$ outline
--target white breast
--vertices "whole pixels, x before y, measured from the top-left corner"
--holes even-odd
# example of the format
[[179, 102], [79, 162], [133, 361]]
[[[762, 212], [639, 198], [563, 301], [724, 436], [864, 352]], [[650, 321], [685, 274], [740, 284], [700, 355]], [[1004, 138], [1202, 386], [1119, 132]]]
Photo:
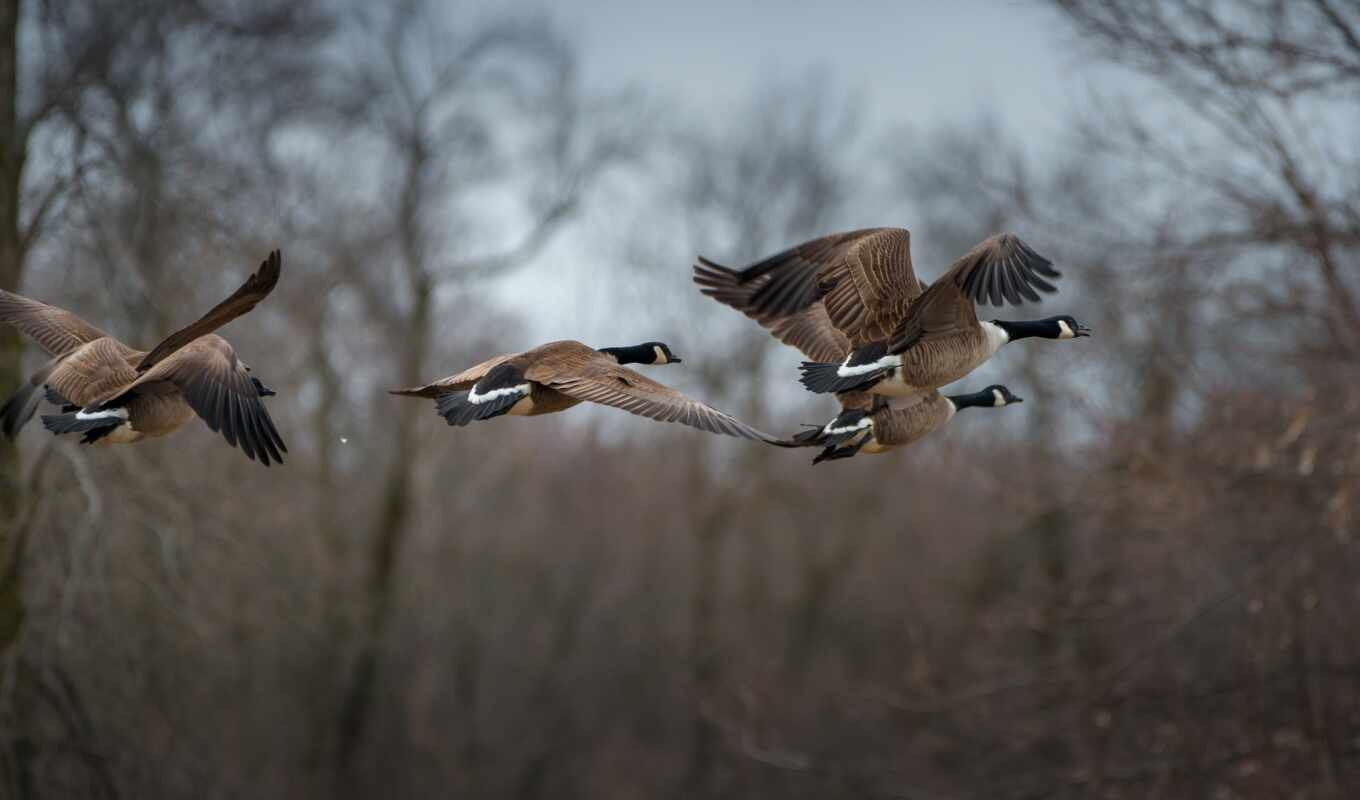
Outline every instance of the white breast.
[[1009, 341], [1009, 336], [1003, 328], [989, 321], [981, 321], [980, 325], [986, 337], [987, 352], [985, 358], [989, 357], [993, 354]]

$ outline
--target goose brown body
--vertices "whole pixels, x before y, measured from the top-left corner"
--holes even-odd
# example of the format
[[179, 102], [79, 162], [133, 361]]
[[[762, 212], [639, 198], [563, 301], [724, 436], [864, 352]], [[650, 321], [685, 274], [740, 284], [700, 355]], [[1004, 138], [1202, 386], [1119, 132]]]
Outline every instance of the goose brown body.
[[860, 389], [883, 395], [908, 396], [942, 386], [966, 376], [1008, 340], [1004, 329], [977, 319], [976, 303], [1000, 305], [1040, 300], [1039, 292], [1056, 291], [1046, 279], [1059, 276], [1050, 263], [1013, 234], [1003, 233], [988, 238], [965, 253], [933, 284], [925, 287], [915, 275], [910, 253], [910, 232], [899, 228], [872, 228], [831, 235], [808, 241], [737, 271], [700, 257], [693, 278], [705, 294], [748, 315], [782, 341], [803, 351], [817, 370], [803, 381], [813, 390], [842, 392]]
[[794, 436], [793, 443], [802, 446], [821, 446], [823, 450], [813, 463], [852, 457], [860, 452], [878, 453], [913, 444], [948, 424], [961, 408], [983, 406], [999, 407], [1024, 401], [1000, 385], [992, 385], [979, 392], [945, 397], [933, 389], [905, 398], [884, 401], [863, 393], [842, 396], [842, 412], [825, 426]]
[[873, 423], [870, 441], [864, 445], [863, 452], [878, 453], [915, 443], [947, 424], [956, 412], [954, 405], [936, 390], [912, 397], [906, 405], [889, 403], [881, 405], [872, 415]]
[[91, 421], [107, 421], [106, 430], [86, 442], [125, 443], [172, 433], [197, 415], [250, 458], [265, 464], [281, 461], [286, 448], [261, 400], [263, 390], [226, 340], [211, 331], [254, 308], [276, 285], [281, 269], [281, 254], [275, 251], [235, 293], [190, 325], [172, 334], [150, 351], [137, 350], [112, 337], [67, 310], [0, 290], [0, 321], [14, 325], [54, 356], [3, 409], [4, 431], [11, 436], [31, 417], [37, 405], [36, 388], [46, 386], [54, 400], [68, 406], [63, 415], [44, 418], [44, 423], [56, 433], [90, 430], [70, 425]]
[[[611, 406], [654, 420], [684, 424], [704, 431], [782, 445], [784, 441], [755, 429], [737, 419], [623, 366], [617, 356], [573, 340], [554, 341], [523, 352], [498, 356], [455, 374], [420, 387], [392, 390], [393, 394], [436, 399], [438, 411], [454, 426], [502, 415], [531, 416], [560, 412], [585, 401]], [[658, 359], [667, 359], [661, 343], [653, 343]], [[484, 402], [484, 409], [470, 407]], [[636, 363], [668, 363], [665, 360]]]
[[920, 341], [915, 346], [901, 354], [900, 363], [889, 378], [879, 381], [870, 391], [876, 394], [891, 396], [909, 396], [933, 390], [965, 377], [994, 354], [1006, 340], [1004, 333], [989, 323], [976, 323], [953, 331], [946, 335]]

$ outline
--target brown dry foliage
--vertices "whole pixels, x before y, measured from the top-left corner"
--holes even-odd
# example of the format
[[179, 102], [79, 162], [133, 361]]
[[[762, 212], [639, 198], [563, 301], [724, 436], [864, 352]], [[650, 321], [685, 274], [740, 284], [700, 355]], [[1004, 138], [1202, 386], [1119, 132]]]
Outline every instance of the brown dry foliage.
[[[1065, 268], [1063, 290], [1041, 313], [1071, 312], [1097, 329], [1095, 340], [1007, 349], [995, 368], [1029, 403], [1003, 412], [972, 412], [908, 452], [810, 468], [807, 457], [600, 412], [448, 429], [424, 406], [379, 391], [520, 344], [513, 310], [493, 307], [481, 273], [517, 267], [591, 195], [588, 177], [610, 163], [656, 183], [638, 218], [668, 221], [603, 246], [596, 294], [663, 306], [655, 334], [675, 345], [703, 383], [683, 385], [783, 430], [830, 413], [795, 386], [788, 353], [687, 285], [693, 251], [734, 262], [855, 220], [866, 147], [838, 152], [859, 113], [797, 88], [758, 102], [723, 133], [699, 127], [640, 149], [618, 134], [629, 104], [580, 92], [568, 46], [541, 20], [459, 29], [457, 67], [490, 73], [466, 91], [381, 54], [403, 52], [373, 19], [340, 18], [334, 36], [273, 66], [303, 86], [290, 133], [382, 155], [372, 186], [350, 187], [353, 173], [280, 157], [267, 120], [240, 113], [240, 148], [191, 147], [194, 113], [250, 105], [194, 70], [157, 126], [181, 160], [167, 173], [137, 154], [138, 129], [118, 129], [101, 104], [67, 110], [109, 142], [87, 157], [111, 177], [83, 186], [35, 244], [24, 288], [143, 341], [211, 301], [269, 245], [283, 240], [286, 275], [278, 293], [227, 334], [279, 396], [269, 402], [291, 450], [282, 469], [260, 470], [201, 427], [131, 448], [84, 448], [28, 430], [10, 537], [23, 577], [24, 625], [0, 663], [0, 797], [184, 797], [1345, 797], [1360, 787], [1360, 624], [1352, 610], [1360, 596], [1360, 320], [1354, 315], [1360, 218], [1351, 151], [1295, 124], [1354, 100], [1360, 85], [1360, 9], [1336, 1], [1281, 4], [1125, 3], [1056, 2], [1072, 28], [1102, 56], [1139, 73], [1196, 135], [1158, 128], [1155, 108], [1095, 107], [1048, 163], [1026, 159], [990, 126], [936, 131], [891, 154], [894, 186], [872, 211], [898, 207], [902, 189], [933, 200], [911, 220], [922, 274], [996, 228], [1014, 229]], [[478, 197], [529, 185], [525, 228], [479, 239]], [[111, 67], [89, 92], [129, 101], [157, 85]], [[150, 174], [181, 204], [149, 228], [137, 191]], [[192, 19], [158, 29], [175, 36], [261, 36], [275, 28], [213, 30]], [[504, 120], [545, 136], [518, 153], [497, 134]], [[164, 321], [147, 316], [162, 277], [180, 287]], [[421, 95], [443, 87], [452, 109], [423, 117]], [[337, 48], [370, 69], [328, 70]], [[229, 183], [236, 195], [216, 208], [207, 199]]]

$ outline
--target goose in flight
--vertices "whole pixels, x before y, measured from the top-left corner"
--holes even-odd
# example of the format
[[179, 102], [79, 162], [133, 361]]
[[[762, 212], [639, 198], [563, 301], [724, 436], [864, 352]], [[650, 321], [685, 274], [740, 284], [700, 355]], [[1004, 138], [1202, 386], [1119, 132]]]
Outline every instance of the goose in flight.
[[281, 270], [281, 252], [273, 251], [239, 289], [196, 321], [165, 338], [149, 352], [134, 349], [68, 311], [0, 289], [0, 322], [11, 324], [46, 350], [51, 357], [0, 409], [0, 430], [12, 439], [35, 412], [43, 397], [61, 407], [60, 413], [42, 416], [44, 426], [55, 434], [80, 433], [84, 443], [129, 443], [172, 433], [196, 415], [248, 457], [265, 465], [282, 462], [281, 454], [287, 450], [261, 399], [275, 393], [256, 378], [227, 341], [212, 331], [253, 309], [276, 286]]
[[675, 422], [709, 432], [785, 446], [789, 443], [750, 427], [739, 420], [653, 380], [623, 365], [678, 363], [682, 362], [664, 342], [649, 342], [629, 347], [592, 348], [577, 341], [565, 340], [548, 343], [523, 352], [500, 355], [448, 377], [420, 387], [391, 390], [392, 394], [435, 399], [437, 413], [454, 427], [502, 416], [532, 416], [561, 412], [582, 402], [592, 402], [617, 408], [660, 422]]
[[934, 390], [885, 403], [875, 403], [864, 393], [844, 395], [842, 412], [827, 424], [794, 436], [792, 441], [798, 445], [823, 447], [823, 451], [814, 459], [813, 463], [852, 457], [859, 452], [880, 453], [917, 442], [950, 422], [958, 410], [973, 407], [1000, 407], [1024, 402], [1004, 385], [992, 385], [978, 392], [945, 396]]
[[1006, 342], [1028, 337], [1071, 338], [1089, 335], [1089, 329], [1067, 316], [1028, 321], [978, 321], [976, 303], [999, 305], [1041, 300], [1039, 292], [1057, 291], [1047, 279], [1060, 276], [1048, 261], [1013, 234], [997, 234], [978, 244], [958, 260], [933, 285], [923, 285], [914, 273], [910, 252], [910, 232], [899, 228], [874, 228], [829, 235], [796, 246], [737, 271], [700, 257], [693, 276], [703, 293], [748, 315], [784, 342], [802, 350], [811, 360], [802, 366], [804, 386], [815, 392], [869, 391], [876, 394], [907, 396], [943, 386], [968, 374]]

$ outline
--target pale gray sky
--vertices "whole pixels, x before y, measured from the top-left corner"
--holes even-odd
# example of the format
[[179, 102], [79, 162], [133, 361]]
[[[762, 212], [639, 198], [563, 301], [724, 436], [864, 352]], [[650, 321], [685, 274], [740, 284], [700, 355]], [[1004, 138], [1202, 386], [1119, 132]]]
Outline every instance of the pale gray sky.
[[1054, 112], [1079, 85], [1060, 28], [1049, 12], [1036, 4], [1011, 0], [959, 0], [952, 2], [873, 0], [809, 0], [802, 2], [767, 0], [691, 0], [687, 2], [631, 2], [627, 0], [568, 0], [549, 12], [583, 43], [583, 66], [588, 80], [599, 86], [635, 84], [670, 93], [687, 105], [720, 109], [740, 102], [747, 93], [782, 76], [801, 76], [813, 70], [828, 72], [837, 83], [866, 93], [871, 106], [927, 123], [935, 119], [957, 119], [987, 106], [1008, 124], [1038, 133], [1054, 129]]
[[[594, 90], [639, 88], [654, 107], [675, 108], [678, 119], [721, 122], [726, 114], [740, 114], [760, 89], [820, 77], [831, 87], [858, 94], [870, 142], [905, 122], [918, 130], [987, 117], [1038, 149], [1057, 140], [1076, 98], [1084, 95], [1087, 70], [1078, 70], [1063, 26], [1039, 4], [1012, 0], [960, 0], [953, 2], [714, 0], [682, 2], [636, 2], [629, 0], [573, 0], [549, 7], [526, 1], [519, 7], [546, 11], [578, 45], [585, 82]], [[544, 337], [608, 338], [623, 313], [598, 295], [602, 288], [588, 276], [616, 231], [619, 210], [596, 207], [579, 226], [559, 238], [533, 264], [493, 287], [493, 295], [507, 311], [522, 307], [522, 300], [548, 292], [573, 314], [526, 314], [525, 340]], [[689, 291], [687, 251], [674, 265], [677, 290]], [[911, 220], [875, 218], [861, 223], [911, 225]], [[627, 286], [614, 286], [621, 298], [638, 294]], [[660, 232], [667, 220], [654, 220]]]

